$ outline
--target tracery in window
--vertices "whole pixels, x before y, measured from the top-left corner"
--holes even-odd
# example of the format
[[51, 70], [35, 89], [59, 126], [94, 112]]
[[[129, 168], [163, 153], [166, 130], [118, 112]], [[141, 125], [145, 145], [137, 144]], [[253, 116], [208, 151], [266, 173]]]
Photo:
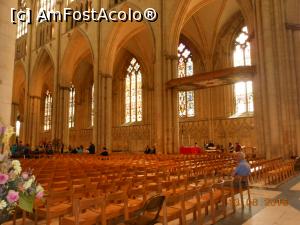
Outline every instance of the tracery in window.
[[236, 39], [235, 40], [234, 60], [234, 67], [241, 66], [246, 66], [251, 65], [250, 45], [249, 40], [249, 36], [247, 26], [243, 27], [240, 33]]
[[[29, 19], [27, 14], [22, 14], [20, 19], [18, 20], [17, 31], [17, 38], [19, 38], [26, 34], [27, 34], [28, 28], [28, 22], [27, 24], [28, 19]], [[24, 0], [19, 0], [19, 2], [18, 6], [19, 10], [25, 10], [27, 6], [26, 5], [26, 1]], [[26, 21], [23, 20], [27, 19], [26, 20]]]
[[[178, 48], [178, 77], [180, 78], [190, 76], [192, 76], [194, 72], [193, 71], [193, 64], [191, 51], [182, 43], [181, 43]], [[181, 91], [178, 93], [179, 105], [179, 109], [178, 107], [180, 117], [191, 117], [195, 116], [194, 92], [195, 91]]]
[[49, 131], [51, 129], [52, 113], [52, 97], [48, 89], [46, 92], [45, 98], [44, 113], [44, 131]]
[[[253, 96], [253, 92], [252, 81], [247, 81], [245, 82], [239, 82], [234, 85], [235, 103], [236, 108], [235, 111], [235, 116], [238, 116], [244, 113], [254, 112]], [[250, 44], [248, 40], [249, 38], [247, 26], [243, 27], [240, 33], [236, 39], [235, 40], [235, 47], [233, 57], [234, 67], [241, 66], [250, 66], [251, 64], [251, 57]]]
[[75, 87], [72, 85], [69, 92], [69, 128], [71, 128], [75, 127]]
[[127, 70], [127, 74], [125, 80], [125, 122], [127, 123], [138, 122], [142, 121], [142, 116], [143, 112], [142, 107], [143, 102], [142, 97], [142, 74], [140, 70], [140, 65], [134, 57], [131, 61], [129, 66]]

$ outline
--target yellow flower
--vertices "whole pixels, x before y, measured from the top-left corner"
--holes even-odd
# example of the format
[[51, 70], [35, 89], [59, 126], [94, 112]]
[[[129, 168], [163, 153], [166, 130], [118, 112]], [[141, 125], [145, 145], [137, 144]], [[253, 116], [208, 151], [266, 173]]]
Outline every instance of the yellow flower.
[[3, 199], [0, 203], [0, 210], [2, 210], [6, 208], [7, 206], [6, 200], [5, 202]]
[[29, 179], [29, 180], [25, 182], [23, 186], [25, 190], [26, 190], [31, 187], [32, 183], [33, 183], [33, 179]]
[[39, 193], [40, 192], [44, 192], [44, 188], [39, 184], [36, 189], [36, 192]]
[[13, 167], [17, 166], [20, 167], [21, 165], [19, 161], [17, 160], [13, 160], [12, 163]]

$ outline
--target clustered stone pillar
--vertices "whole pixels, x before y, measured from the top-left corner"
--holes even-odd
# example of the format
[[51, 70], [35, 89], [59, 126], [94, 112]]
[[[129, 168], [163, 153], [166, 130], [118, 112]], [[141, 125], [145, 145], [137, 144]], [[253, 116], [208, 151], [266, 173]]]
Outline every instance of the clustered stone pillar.
[[105, 137], [105, 146], [109, 149], [111, 149], [112, 145], [112, 103], [112, 76], [110, 75], [108, 75], [104, 77], [105, 83], [105, 121], [105, 129], [104, 133]]
[[10, 124], [11, 120], [11, 104], [12, 100], [13, 78], [14, 57], [15, 51], [15, 46], [16, 26], [11, 23], [9, 18], [10, 18], [10, 8], [16, 8], [17, 4], [17, 0], [12, 0], [10, 1], [1, 1], [0, 14], [0, 34], [1, 38], [0, 45], [0, 96], [0, 117], [2, 121], [6, 126]]
[[296, 134], [295, 141], [297, 148], [293, 149], [294, 150], [294, 154], [299, 156], [300, 154], [300, 106], [299, 102], [300, 98], [300, 89], [299, 91], [300, 83], [300, 79], [296, 77], [299, 76], [300, 72], [300, 19], [298, 16], [298, 21], [294, 21], [299, 23], [289, 24], [287, 24], [287, 32], [289, 47], [290, 62], [291, 70], [291, 74], [293, 77], [293, 89], [290, 91], [293, 91], [293, 96], [291, 96], [295, 99], [295, 103], [293, 106], [295, 111], [298, 112], [298, 116], [293, 124], [295, 131]]
[[292, 68], [290, 64], [291, 58], [289, 51], [286, 26], [285, 25], [285, 6], [284, 1], [280, 0], [276, 1], [270, 0], [254, 0], [255, 20], [255, 35], [257, 75], [255, 78], [255, 107], [258, 142], [258, 146], [261, 152], [265, 152], [267, 158], [272, 158], [280, 156], [287, 158], [295, 154], [295, 150], [300, 147], [297, 143], [297, 139], [296, 125], [299, 118], [299, 108], [294, 106], [299, 105], [299, 97], [296, 96], [297, 88], [295, 82], [297, 75], [292, 73]]
[[102, 149], [104, 146], [111, 150], [112, 144], [112, 90], [112, 76], [107, 74], [100, 74], [95, 77], [95, 100], [95, 113], [93, 135], [93, 139], [97, 150]]
[[[177, 153], [179, 148], [179, 121], [177, 113], [178, 109], [177, 98], [177, 91], [173, 89], [167, 89], [167, 87], [165, 87], [164, 94], [164, 110], [165, 114], [164, 119], [164, 153]], [[176, 78], [177, 70], [177, 56], [171, 56], [167, 55], [165, 58], [166, 62], [166, 75], [164, 80], [166, 82], [172, 79]]]
[[28, 115], [27, 113], [29, 124], [28, 122], [26, 133], [27, 133], [26, 144], [29, 143], [30, 143], [32, 147], [34, 147], [38, 146], [39, 142], [39, 136], [41, 127], [40, 126], [40, 102], [41, 98], [37, 96], [29, 96], [28, 101]]
[[59, 86], [57, 95], [57, 112], [56, 114], [59, 119], [56, 120], [55, 129], [56, 132], [55, 137], [61, 140], [65, 147], [66, 149], [69, 145], [69, 101], [70, 87], [66, 86]]

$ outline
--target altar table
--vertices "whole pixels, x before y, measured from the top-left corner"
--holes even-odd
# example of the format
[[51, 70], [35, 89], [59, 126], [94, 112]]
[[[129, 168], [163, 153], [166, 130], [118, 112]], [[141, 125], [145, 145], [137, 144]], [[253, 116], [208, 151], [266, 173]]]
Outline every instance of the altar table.
[[202, 149], [198, 147], [192, 146], [184, 146], [180, 147], [180, 154], [200, 154], [202, 151]]

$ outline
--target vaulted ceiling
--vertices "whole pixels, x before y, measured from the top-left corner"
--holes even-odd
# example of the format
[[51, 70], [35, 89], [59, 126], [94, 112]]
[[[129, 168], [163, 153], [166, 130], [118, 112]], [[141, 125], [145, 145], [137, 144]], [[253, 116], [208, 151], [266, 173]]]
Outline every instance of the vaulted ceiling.
[[193, 13], [187, 20], [182, 30], [182, 34], [190, 39], [196, 47], [206, 55], [208, 56], [213, 54], [217, 39], [218, 34], [222, 28], [230, 18], [240, 11], [239, 6], [236, 0], [212, 0], [208, 1], [198, 2], [199, 6], [195, 8], [199, 9]]

